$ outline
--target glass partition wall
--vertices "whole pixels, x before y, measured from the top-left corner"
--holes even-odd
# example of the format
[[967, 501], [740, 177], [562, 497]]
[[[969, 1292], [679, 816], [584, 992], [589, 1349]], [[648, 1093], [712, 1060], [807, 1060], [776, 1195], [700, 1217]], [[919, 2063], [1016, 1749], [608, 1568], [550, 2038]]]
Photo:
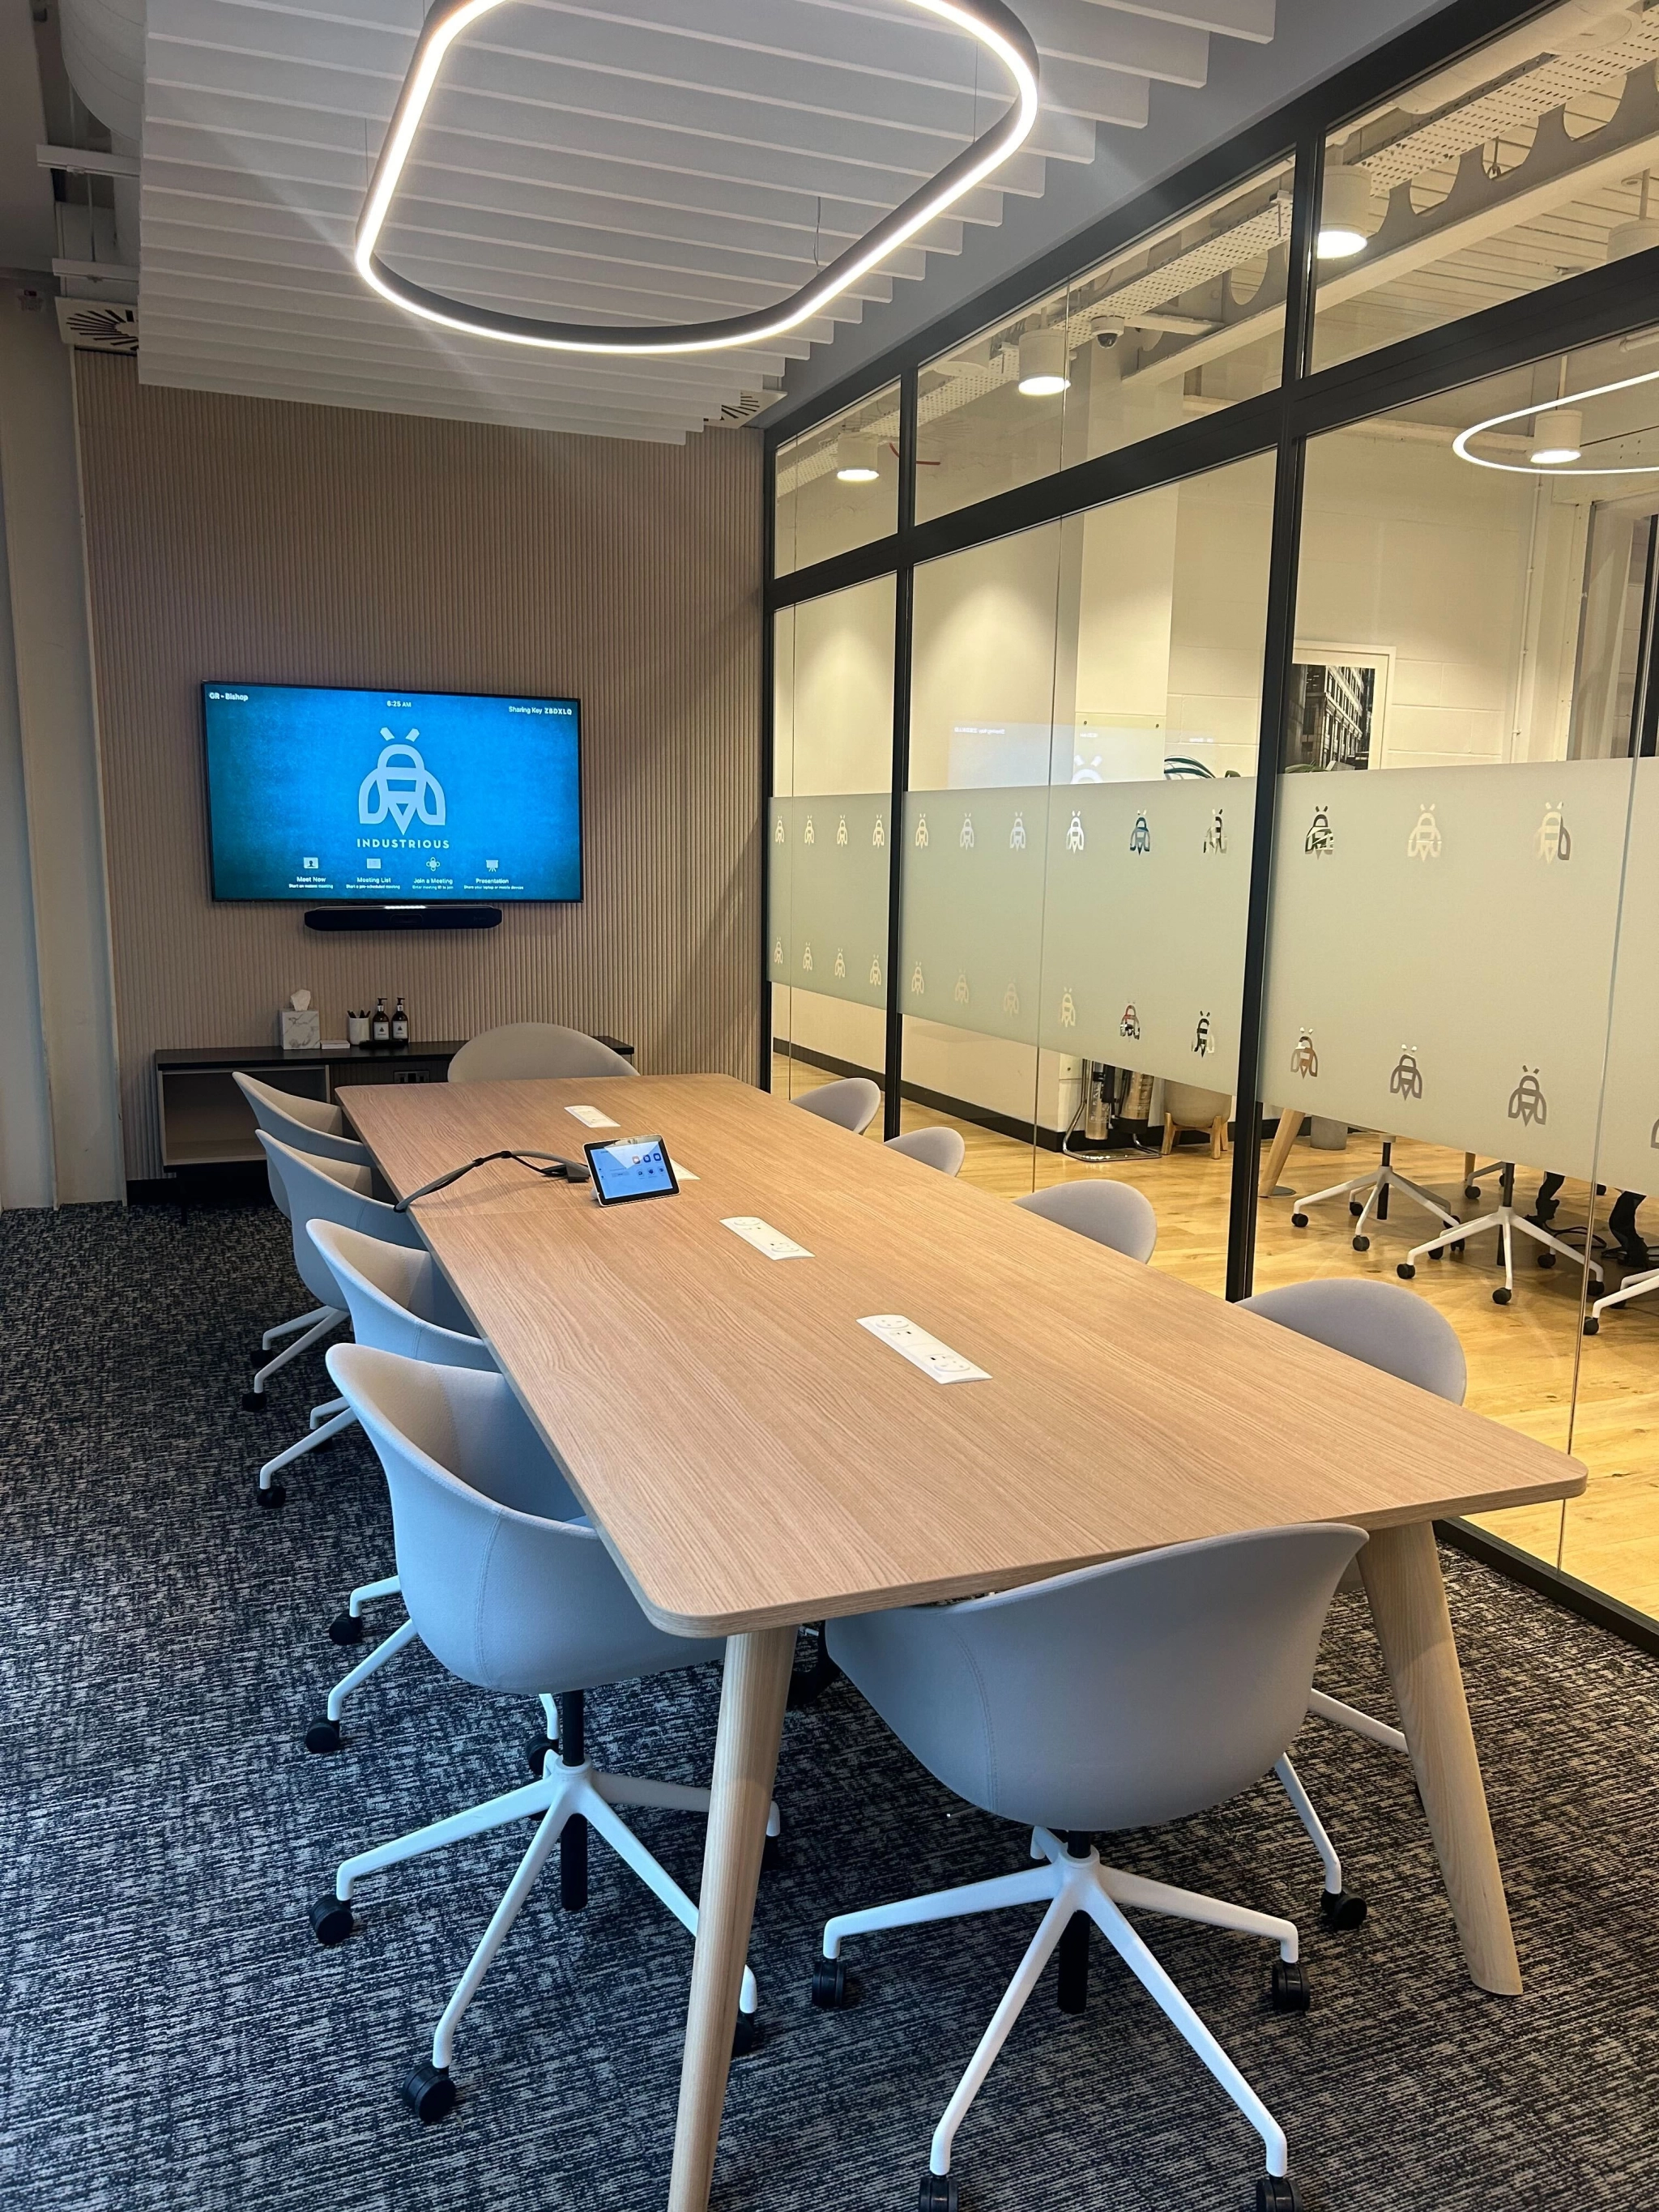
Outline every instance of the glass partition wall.
[[[872, 1137], [947, 1120], [968, 1139], [963, 1176], [1004, 1195], [1100, 1175], [1136, 1182], [1158, 1212], [1158, 1265], [1226, 1297], [1314, 1276], [1372, 1276], [1436, 1307], [1462, 1344], [1471, 1406], [1583, 1458], [1592, 1479], [1583, 1500], [1489, 1519], [1459, 1537], [1659, 1639], [1659, 1449], [1647, 1410], [1658, 1381], [1659, 1084], [1650, 979], [1659, 962], [1659, 216], [1642, 162], [1659, 138], [1659, 9], [1627, 8], [1589, 37], [1578, 10], [1520, 9], [1490, 46], [1406, 81], [1380, 53], [1285, 122], [1286, 154], [1227, 186], [1101, 225], [1077, 273], [935, 332], [821, 424], [770, 434], [776, 507], [769, 950], [775, 1086], [792, 1092], [857, 1067], [884, 1089]], [[826, 460], [875, 425], [882, 453], [860, 509]]]

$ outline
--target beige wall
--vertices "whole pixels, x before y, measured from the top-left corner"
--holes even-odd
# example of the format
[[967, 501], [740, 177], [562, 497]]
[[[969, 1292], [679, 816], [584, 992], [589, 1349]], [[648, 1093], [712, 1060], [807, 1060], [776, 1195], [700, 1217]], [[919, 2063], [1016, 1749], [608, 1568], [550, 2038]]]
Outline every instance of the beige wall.
[[[316, 994], [326, 1036], [343, 1034], [345, 1009], [383, 993], [407, 995], [416, 1038], [463, 1037], [505, 1019], [555, 1018], [629, 1037], [647, 1070], [720, 1068], [753, 1077], [757, 1040], [760, 503], [758, 443], [749, 433], [711, 433], [674, 448], [143, 387], [131, 362], [85, 356], [78, 365], [80, 423], [128, 1176], [160, 1173], [151, 1067], [156, 1048], [269, 1042], [277, 1005], [300, 985]], [[303, 930], [299, 905], [215, 905], [210, 897], [198, 683], [209, 678], [579, 695], [583, 703], [586, 898], [580, 906], [513, 906], [489, 934], [322, 936]]]

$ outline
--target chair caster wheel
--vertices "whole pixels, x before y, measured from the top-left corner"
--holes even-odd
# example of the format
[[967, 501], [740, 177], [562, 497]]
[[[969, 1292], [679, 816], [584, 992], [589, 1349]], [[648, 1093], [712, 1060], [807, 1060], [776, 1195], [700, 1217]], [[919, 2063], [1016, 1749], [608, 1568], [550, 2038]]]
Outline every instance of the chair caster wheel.
[[1396, 1273], [1401, 1279], [1409, 1281], [1414, 1278], [1416, 1272], [1415, 1265], [1409, 1261], [1403, 1261], [1397, 1264]]
[[1289, 2177], [1261, 2176], [1255, 2182], [1255, 2212], [1310, 2212], [1309, 2198]]
[[760, 2047], [763, 2040], [763, 2033], [757, 2014], [738, 2012], [735, 2024], [732, 2045], [732, 2057], [734, 2060], [750, 2055]]
[[1501, 1306], [1506, 1305], [1511, 1302], [1512, 1291], [1509, 1286], [1499, 1286], [1492, 1292], [1492, 1303]]
[[1364, 1897], [1344, 1891], [1327, 1892], [1322, 1893], [1321, 1906], [1322, 1917], [1326, 1926], [1340, 1932], [1351, 1931], [1363, 1923], [1367, 1917], [1367, 1904]]
[[762, 1871], [781, 1872], [787, 1869], [788, 1861], [781, 1836], [768, 1836], [764, 1839], [762, 1861]]
[[309, 1918], [317, 1942], [325, 1948], [332, 1948], [344, 1942], [353, 1933], [356, 1923], [350, 1904], [340, 1899], [331, 1892], [319, 1898], [310, 1909]]
[[1300, 1228], [1306, 1228], [1309, 1224], [1309, 1218], [1304, 1212], [1297, 1211], [1293, 1212], [1291, 1218], [1292, 1225]]
[[918, 2212], [960, 2212], [957, 2185], [954, 2177], [936, 2175], [930, 2172], [924, 2176], [920, 2185], [918, 2199]]
[[811, 1999], [814, 2007], [820, 2009], [839, 2009], [847, 2008], [853, 2002], [854, 1993], [848, 1979], [844, 1960], [821, 1958], [815, 1966], [811, 1987]]
[[1601, 1326], [1599, 1317], [1592, 1314], [1585, 1318], [1583, 1324], [1583, 1334], [1587, 1336], [1594, 1336], [1599, 1334]]
[[1305, 1969], [1299, 1962], [1286, 1962], [1281, 1959], [1274, 1961], [1270, 1979], [1269, 1994], [1273, 2009], [1278, 2013], [1305, 2013], [1310, 2008], [1311, 1991]]
[[365, 1632], [364, 1625], [360, 1616], [355, 1616], [348, 1611], [338, 1615], [329, 1624], [328, 1633], [331, 1641], [338, 1647], [353, 1647], [363, 1642]]
[[1481, 1188], [1478, 1186], [1469, 1184], [1465, 1186], [1464, 1195], [1468, 1200], [1479, 1201], [1481, 1196]]
[[1555, 1266], [1557, 1255], [1553, 1251], [1544, 1250], [1537, 1254], [1536, 1265], [1540, 1268], [1552, 1268]]
[[413, 2065], [400, 2086], [403, 2100], [423, 2124], [431, 2124], [445, 2118], [455, 2106], [459, 2095], [447, 2068], [439, 2068], [426, 2060]]
[[1350, 1199], [1348, 1209], [1352, 1217], [1358, 1218], [1364, 1212], [1364, 1205], [1362, 1201], [1358, 1201]]
[[250, 1389], [242, 1393], [240, 1402], [241, 1410], [248, 1412], [260, 1412], [265, 1410], [269, 1401], [263, 1391], [258, 1391]]
[[305, 1747], [308, 1752], [326, 1754], [337, 1753], [343, 1746], [343, 1733], [339, 1724], [326, 1718], [313, 1723], [307, 1729], [305, 1738]]
[[524, 1755], [532, 1778], [540, 1779], [543, 1776], [546, 1757], [557, 1750], [556, 1740], [550, 1738], [544, 1732], [538, 1732], [526, 1739], [524, 1745]]
[[284, 1486], [274, 1482], [268, 1486], [259, 1488], [257, 1492], [259, 1505], [264, 1510], [273, 1510], [281, 1509], [285, 1503], [286, 1492]]
[[1449, 1249], [1453, 1256], [1461, 1257], [1464, 1256], [1466, 1247], [1465, 1240], [1460, 1239], [1452, 1244]]
[[1354, 1236], [1352, 1241], [1352, 1249], [1357, 1252], [1364, 1252], [1370, 1249], [1370, 1240], [1366, 1236]]
[[1443, 1247], [1437, 1247], [1426, 1255], [1432, 1260], [1437, 1261], [1443, 1260], [1446, 1248]]

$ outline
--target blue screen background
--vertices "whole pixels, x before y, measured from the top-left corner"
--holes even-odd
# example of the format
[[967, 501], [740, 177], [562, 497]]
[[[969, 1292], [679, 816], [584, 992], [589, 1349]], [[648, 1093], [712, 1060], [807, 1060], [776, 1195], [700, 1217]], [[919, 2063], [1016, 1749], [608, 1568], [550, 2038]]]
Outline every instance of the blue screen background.
[[577, 702], [222, 684], [204, 684], [214, 896], [221, 900], [574, 901], [582, 894]]

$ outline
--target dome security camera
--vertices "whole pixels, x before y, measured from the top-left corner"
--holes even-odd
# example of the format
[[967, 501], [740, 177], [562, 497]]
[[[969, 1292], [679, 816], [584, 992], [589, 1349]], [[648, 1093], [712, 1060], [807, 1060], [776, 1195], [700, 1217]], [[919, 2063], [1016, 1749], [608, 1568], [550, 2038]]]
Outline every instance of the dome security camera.
[[1121, 316], [1112, 315], [1103, 319], [1096, 331], [1096, 342], [1101, 348], [1109, 349], [1116, 345], [1124, 335], [1127, 327], [1126, 320]]

